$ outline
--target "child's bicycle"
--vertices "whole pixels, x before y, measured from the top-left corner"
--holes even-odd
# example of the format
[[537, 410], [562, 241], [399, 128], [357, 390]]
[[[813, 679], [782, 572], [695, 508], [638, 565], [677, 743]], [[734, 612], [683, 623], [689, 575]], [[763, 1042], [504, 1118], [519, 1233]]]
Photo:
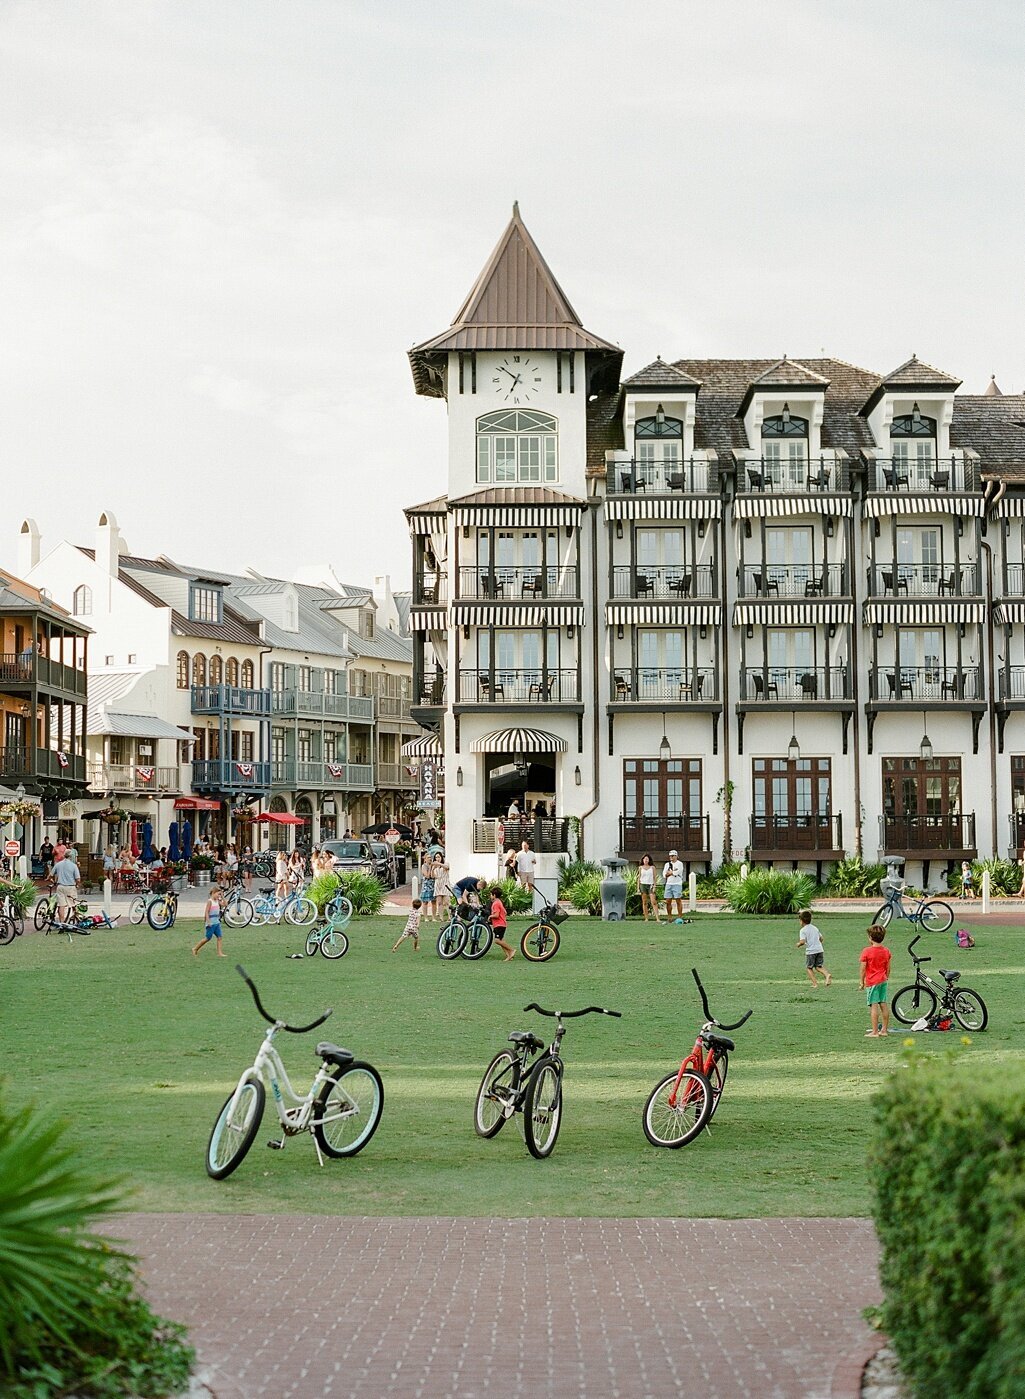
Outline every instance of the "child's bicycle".
[[[532, 1003], [523, 1008], [557, 1020], [556, 1033], [546, 1050], [541, 1039], [530, 1032], [513, 1031], [508, 1037], [515, 1049], [501, 1051], [494, 1057], [484, 1074], [475, 1100], [474, 1123], [476, 1134], [487, 1139], [494, 1137], [514, 1114], [521, 1113], [524, 1139], [530, 1154], [538, 1159], [547, 1158], [555, 1147], [561, 1123], [563, 1064], [559, 1049], [566, 1030], [564, 1020], [595, 1013], [621, 1018], [619, 1012], [592, 1006], [574, 1012], [550, 1011]], [[545, 1051], [531, 1067], [529, 1061], [540, 1049]]]
[[553, 903], [545, 906], [537, 916], [537, 921], [527, 928], [521, 939], [520, 950], [525, 959], [531, 962], [544, 962], [554, 956], [560, 946], [560, 934], [558, 925], [566, 920], [567, 915]]
[[240, 964], [235, 967], [250, 989], [258, 1012], [270, 1024], [252, 1065], [244, 1071], [215, 1121], [206, 1152], [206, 1170], [216, 1180], [227, 1178], [244, 1160], [259, 1129], [266, 1101], [265, 1083], [269, 1084], [282, 1129], [282, 1137], [267, 1144], [274, 1149], [284, 1149], [287, 1138], [309, 1130], [322, 1166], [324, 1155], [339, 1159], [357, 1154], [370, 1140], [379, 1124], [383, 1108], [383, 1084], [375, 1067], [355, 1059], [351, 1051], [323, 1041], [315, 1049], [322, 1062], [307, 1093], [301, 1098], [293, 1088], [273, 1042], [280, 1030], [301, 1035], [316, 1028], [332, 1014], [331, 1008], [305, 1027], [294, 1027], [266, 1013], [254, 983]]
[[980, 1032], [988, 1025], [988, 1010], [981, 996], [969, 987], [957, 987], [960, 971], [940, 970], [938, 975], [944, 979], [942, 985], [920, 968], [932, 958], [917, 956], [913, 950], [920, 938], [920, 933], [909, 943], [908, 950], [915, 965], [915, 982], [900, 989], [892, 996], [891, 1007], [894, 1018], [905, 1025], [912, 1025], [922, 1019], [930, 1020], [947, 1012], [965, 1031]]
[[351, 919], [353, 912], [353, 905], [349, 899], [337, 894], [325, 907], [325, 922], [317, 925], [307, 935], [305, 947], [307, 956], [315, 956], [318, 950], [327, 959], [338, 959], [345, 955], [349, 947], [349, 940], [344, 930]]
[[894, 918], [902, 918], [921, 927], [926, 933], [943, 933], [953, 925], [954, 912], [947, 903], [924, 894], [914, 901], [914, 906], [909, 910], [903, 899], [904, 886], [903, 881], [896, 883], [885, 882], [890, 886], [884, 890], [886, 901], [875, 913], [874, 922], [885, 929]]
[[654, 1087], [646, 1103], [642, 1119], [645, 1135], [652, 1145], [677, 1148], [693, 1140], [709, 1124], [717, 1109], [726, 1080], [730, 1054], [735, 1048], [735, 1042], [717, 1031], [735, 1031], [748, 1020], [753, 1012], [750, 1008], [736, 1023], [724, 1024], [711, 1016], [706, 993], [696, 969], [692, 969], [692, 974], [700, 993], [705, 1021], [690, 1052], [677, 1070], [669, 1074]]
[[162, 888], [154, 889], [135, 895], [129, 907], [129, 918], [132, 924], [139, 925], [144, 921], [148, 922], [150, 927], [158, 931], [166, 930], [174, 925], [178, 908], [178, 894], [168, 885]]

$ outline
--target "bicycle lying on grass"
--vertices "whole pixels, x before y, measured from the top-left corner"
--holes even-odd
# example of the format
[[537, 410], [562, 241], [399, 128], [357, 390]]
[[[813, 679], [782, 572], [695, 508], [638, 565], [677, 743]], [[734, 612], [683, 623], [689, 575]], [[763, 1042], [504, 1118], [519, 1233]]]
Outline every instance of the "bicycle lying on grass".
[[913, 950], [922, 935], [917, 935], [907, 947], [915, 966], [915, 982], [899, 989], [892, 997], [891, 1007], [894, 1018], [905, 1025], [912, 1025], [922, 1019], [931, 1020], [938, 1015], [949, 1014], [965, 1031], [980, 1032], [988, 1025], [988, 1010], [981, 996], [970, 988], [956, 985], [961, 975], [960, 971], [940, 970], [938, 975], [944, 979], [942, 985], [920, 968], [932, 958], [917, 956]]
[[36, 929], [47, 934], [54, 932], [67, 935], [69, 942], [74, 942], [73, 933], [88, 937], [96, 928], [112, 928], [116, 926], [119, 914], [111, 918], [106, 913], [90, 914], [86, 902], [78, 902], [70, 911], [70, 917], [66, 920], [61, 918], [62, 911], [57, 906], [55, 898], [49, 900], [44, 898], [37, 904], [34, 914], [34, 922]]
[[[500, 1051], [489, 1064], [479, 1087], [475, 1103], [474, 1122], [476, 1134], [487, 1139], [494, 1137], [514, 1114], [521, 1113], [525, 1141], [530, 1154], [538, 1159], [547, 1158], [555, 1147], [561, 1123], [564, 1064], [560, 1054], [561, 1043], [566, 1031], [565, 1020], [595, 1013], [621, 1019], [619, 1012], [593, 1006], [570, 1012], [545, 1010], [534, 1002], [523, 1008], [557, 1020], [555, 1036], [546, 1050], [542, 1040], [530, 1032], [513, 1031], [508, 1038], [516, 1049]], [[529, 1061], [540, 1049], [545, 1051], [531, 1067]]]
[[325, 1041], [315, 1047], [322, 1062], [307, 1093], [300, 1097], [292, 1086], [273, 1042], [279, 1030], [302, 1035], [320, 1026], [332, 1013], [331, 1008], [305, 1027], [295, 1027], [266, 1013], [255, 985], [241, 965], [235, 967], [250, 989], [258, 1012], [270, 1024], [252, 1065], [245, 1070], [217, 1116], [206, 1151], [206, 1170], [211, 1177], [220, 1181], [230, 1175], [244, 1160], [259, 1129], [266, 1101], [266, 1084], [269, 1084], [283, 1132], [282, 1139], [268, 1142], [270, 1148], [283, 1149], [287, 1138], [309, 1130], [322, 1166], [324, 1157], [341, 1158], [354, 1156], [370, 1141], [382, 1117], [384, 1093], [380, 1075], [370, 1064], [355, 1059], [351, 1051]]
[[735, 1050], [735, 1042], [718, 1031], [735, 1031], [748, 1020], [753, 1012], [750, 1008], [736, 1023], [724, 1024], [711, 1015], [705, 990], [696, 969], [691, 970], [700, 994], [705, 1020], [690, 1052], [675, 1072], [669, 1074], [654, 1087], [646, 1103], [642, 1119], [645, 1135], [652, 1145], [677, 1148], [693, 1140], [709, 1124], [717, 1109], [725, 1085], [729, 1064], [729, 1054]]

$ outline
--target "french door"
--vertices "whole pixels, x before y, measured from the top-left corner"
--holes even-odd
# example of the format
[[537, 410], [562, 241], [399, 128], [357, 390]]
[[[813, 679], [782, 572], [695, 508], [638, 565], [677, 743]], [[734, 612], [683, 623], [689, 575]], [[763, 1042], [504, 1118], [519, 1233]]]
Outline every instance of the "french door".
[[813, 530], [807, 527], [767, 528], [765, 539], [766, 579], [776, 585], [775, 589], [778, 593], [805, 596], [807, 585], [814, 576], [813, 543]]
[[831, 794], [831, 762], [830, 758], [774, 759], [753, 760], [753, 785], [752, 848], [764, 850], [807, 849], [811, 851], [833, 848]]
[[962, 810], [961, 759], [956, 757], [926, 759], [911, 757], [882, 759], [884, 813], [886, 849], [956, 849], [962, 846]]
[[702, 767], [700, 759], [626, 759], [624, 763], [624, 786], [622, 848], [642, 853], [647, 850], [657, 863], [665, 858], [671, 847], [683, 852], [702, 850], [705, 845], [705, 826], [702, 809]]

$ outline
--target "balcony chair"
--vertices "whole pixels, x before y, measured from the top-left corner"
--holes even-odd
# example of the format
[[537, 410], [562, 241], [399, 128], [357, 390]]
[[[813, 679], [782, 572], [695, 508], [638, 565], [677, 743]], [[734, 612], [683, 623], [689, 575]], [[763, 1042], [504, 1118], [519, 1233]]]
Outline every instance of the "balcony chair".
[[675, 578], [670, 579], [667, 584], [669, 592], [674, 593], [682, 599], [688, 597], [691, 593], [693, 582], [693, 576], [689, 573], [684, 573]]
[[551, 701], [556, 678], [554, 675], [533, 683], [529, 686], [528, 695], [528, 702], [533, 700], [544, 701]]
[[754, 687], [756, 700], [764, 700], [775, 694], [778, 701], [779, 695], [778, 684], [774, 681], [768, 680], [760, 674], [754, 673], [751, 677]]
[[909, 481], [907, 470], [896, 467], [882, 469], [886, 486], [891, 489], [903, 489], [908, 487]]
[[525, 579], [522, 584], [521, 593], [521, 597], [530, 596], [536, 597], [544, 595], [545, 587], [545, 576], [542, 572], [531, 578]]
[[647, 574], [637, 573], [635, 576], [635, 596], [639, 597], [646, 596], [654, 596], [655, 591], [654, 582]]
[[765, 487], [765, 476], [763, 471], [751, 468], [747, 468], [749, 490], [756, 491], [764, 491]]
[[817, 676], [813, 673], [805, 673], [800, 676], [799, 682], [803, 699], [817, 699]]
[[[914, 692], [913, 685], [910, 679], [906, 679], [902, 672], [899, 682], [899, 698], [903, 699], [906, 694], [909, 698], [913, 698]], [[895, 673], [887, 672], [886, 676], [888, 684], [890, 701], [898, 699], [898, 681]]]
[[955, 672], [947, 678], [941, 680], [941, 699], [948, 698], [955, 700], [963, 698], [964, 694], [964, 676]]
[[485, 598], [491, 597], [496, 598], [504, 594], [504, 581], [496, 576], [486, 574], [481, 577], [481, 595]]
[[631, 687], [630, 683], [626, 677], [619, 673], [615, 673], [614, 677], [615, 691], [615, 701], [618, 702], [628, 701], [631, 697]]
[[667, 474], [667, 481], [669, 490], [674, 491], [684, 491], [687, 489], [686, 484], [686, 474], [682, 471], [677, 472], [671, 472]]
[[947, 471], [936, 471], [931, 474], [930, 479], [932, 486], [937, 489], [945, 489], [949, 488], [950, 480], [950, 473], [948, 469]]
[[824, 568], [822, 572], [819, 576], [808, 579], [805, 583], [804, 593], [806, 598], [825, 596], [827, 592], [828, 570]]
[[504, 700], [504, 686], [499, 683], [492, 684], [490, 678], [487, 674], [478, 674], [479, 696], [482, 701], [494, 701], [500, 697]]
[[937, 589], [939, 596], [949, 595], [954, 596], [961, 594], [962, 569], [953, 569], [947, 577], [940, 576]]
[[772, 578], [764, 570], [760, 572], [755, 572], [753, 576], [756, 590], [759, 595], [763, 594], [767, 597], [770, 592], [774, 592], [778, 598], [780, 594], [779, 582], [777, 578]]
[[808, 483], [809, 489], [823, 491], [828, 490], [830, 482], [831, 469], [828, 464], [823, 463], [820, 467], [819, 472], [814, 475], [809, 468]]
[[704, 673], [699, 673], [693, 686], [689, 681], [682, 682], [679, 687], [679, 699], [681, 702], [691, 700], [700, 700], [704, 681]]
[[897, 573], [895, 586], [895, 571], [883, 569], [881, 573], [884, 590], [894, 595], [902, 591], [907, 595], [909, 591], [907, 577]]

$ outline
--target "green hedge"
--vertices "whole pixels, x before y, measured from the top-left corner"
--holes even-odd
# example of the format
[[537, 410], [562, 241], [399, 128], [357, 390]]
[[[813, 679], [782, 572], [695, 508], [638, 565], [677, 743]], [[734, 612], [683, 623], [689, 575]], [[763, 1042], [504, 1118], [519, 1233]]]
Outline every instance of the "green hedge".
[[1025, 1072], [1008, 1064], [981, 1071], [970, 1052], [959, 1061], [910, 1062], [896, 1074], [876, 1101], [874, 1138], [870, 1158], [876, 1228], [882, 1248], [881, 1275], [885, 1298], [879, 1315], [916, 1396], [957, 1394], [960, 1399], [1019, 1399], [1025, 1392]]

